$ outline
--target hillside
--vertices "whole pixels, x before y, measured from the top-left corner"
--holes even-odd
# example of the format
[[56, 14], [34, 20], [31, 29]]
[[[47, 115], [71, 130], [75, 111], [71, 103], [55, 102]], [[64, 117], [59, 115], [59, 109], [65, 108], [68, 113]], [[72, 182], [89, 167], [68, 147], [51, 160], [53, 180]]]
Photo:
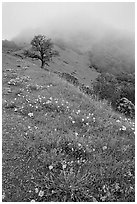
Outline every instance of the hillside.
[[[90, 66], [90, 62], [89, 57], [88, 55], [83, 53], [80, 54], [67, 47], [63, 48], [62, 48], [57, 45], [55, 45], [54, 48], [59, 52], [59, 56], [57, 58], [53, 58], [53, 62], [50, 63], [49, 67], [46, 68], [53, 72], [62, 72], [69, 73], [73, 75], [79, 79], [80, 83], [84, 83], [86, 85], [90, 86], [91, 84], [91, 80], [93, 81], [97, 77], [99, 73], [93, 68], [92, 69], [88, 66]], [[23, 53], [23, 51], [29, 47], [29, 45], [26, 45], [23, 49], [21, 48], [20, 50], [11, 52], [11, 55], [16, 56], [20, 56], [23, 58], [24, 58]], [[33, 62], [39, 66], [40, 66], [40, 62], [37, 60], [36, 60]], [[5, 52], [5, 48], [3, 51]], [[33, 61], [31, 60], [30, 60], [31, 62]], [[8, 48], [7, 49], [8, 51]]]
[[3, 110], [2, 120], [3, 124], [3, 132], [2, 143], [3, 141], [2, 162], [3, 167], [2, 176], [2, 181], [3, 193], [2, 197], [4, 202], [18, 202], [43, 201], [48, 202], [52, 201], [57, 202], [98, 202], [102, 201], [119, 202], [131, 202], [135, 201], [135, 171], [134, 167], [135, 151], [135, 125], [134, 121], [114, 112], [105, 101], [98, 101], [86, 95], [81, 91], [58, 76], [55, 72], [75, 72], [75, 76], [83, 83], [90, 85], [90, 79], [94, 80], [98, 73], [90, 69], [86, 55], [81, 55], [68, 49], [63, 50], [59, 47], [60, 56], [51, 63], [47, 70], [40, 69], [38, 62], [27, 59], [22, 59], [12, 54], [3, 53], [2, 67], [3, 79], [2, 106]]

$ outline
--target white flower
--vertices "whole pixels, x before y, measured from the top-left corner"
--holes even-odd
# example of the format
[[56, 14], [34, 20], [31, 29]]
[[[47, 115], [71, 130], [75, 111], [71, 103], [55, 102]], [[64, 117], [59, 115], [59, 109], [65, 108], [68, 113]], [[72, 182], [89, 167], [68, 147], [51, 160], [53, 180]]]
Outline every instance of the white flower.
[[82, 118], [82, 121], [84, 121], [84, 118]]
[[76, 121], [72, 121], [73, 125], [75, 122]]
[[95, 123], [95, 118], [93, 116], [93, 120]]
[[53, 167], [51, 164], [49, 167], [50, 170], [54, 168]]
[[124, 126], [123, 125], [121, 129], [123, 130], [126, 130], [126, 127]]
[[28, 116], [32, 117], [33, 115], [33, 113], [28, 113]]
[[35, 202], [34, 198], [33, 200], [32, 198], [31, 202]]
[[78, 134], [79, 133], [75, 132], [75, 135], [78, 136]]
[[47, 103], [45, 104], [48, 104], [52, 102], [49, 100], [45, 102]]
[[44, 191], [40, 190], [39, 194], [38, 194], [41, 198], [44, 194]]
[[38, 193], [39, 189], [38, 191], [38, 188], [35, 188], [35, 192]]
[[80, 112], [80, 110], [79, 110], [75, 113], [79, 114]]
[[107, 146], [103, 146], [103, 148], [101, 149], [106, 150], [107, 148]]
[[68, 166], [65, 164], [62, 165], [63, 169], [64, 169]]
[[79, 142], [78, 144], [79, 148], [81, 145]]
[[116, 122], [120, 122], [120, 120], [116, 120]]
[[3, 192], [2, 197], [3, 200], [5, 197], [5, 192]]

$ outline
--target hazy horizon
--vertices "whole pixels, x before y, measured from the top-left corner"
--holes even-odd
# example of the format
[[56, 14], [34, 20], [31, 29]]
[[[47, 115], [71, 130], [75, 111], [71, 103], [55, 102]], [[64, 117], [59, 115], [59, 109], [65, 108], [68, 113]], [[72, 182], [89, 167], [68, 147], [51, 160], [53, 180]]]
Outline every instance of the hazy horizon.
[[97, 2], [99, 3], [86, 2], [88, 3], [80, 2], [76, 3], [72, 2], [68, 3], [68, 2], [56, 2], [47, 3], [49, 2], [41, 3], [30, 3], [23, 2], [19, 3], [14, 3], [4, 2], [2, 5], [2, 39], [12, 40], [13, 38], [20, 37], [24, 35], [24, 33], [29, 34], [40, 32], [49, 35], [53, 38], [57, 36], [63, 37], [68, 36], [72, 34], [74, 35], [78, 33], [84, 32], [88, 35], [89, 34], [94, 33], [99, 36], [109, 33], [109, 31], [114, 30], [118, 33], [122, 33], [130, 36], [133, 38], [135, 31], [135, 12], [134, 3], [129, 3], [125, 2], [117, 3], [118, 2], [113, 3], [107, 2], [103, 3]]

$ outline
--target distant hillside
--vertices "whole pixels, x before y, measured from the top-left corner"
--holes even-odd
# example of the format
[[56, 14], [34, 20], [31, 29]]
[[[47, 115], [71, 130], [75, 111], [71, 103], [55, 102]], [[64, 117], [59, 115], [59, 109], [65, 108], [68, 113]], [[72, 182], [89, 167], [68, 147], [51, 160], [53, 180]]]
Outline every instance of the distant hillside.
[[23, 47], [18, 45], [13, 41], [6, 40], [2, 40], [2, 49], [3, 53], [5, 51], [16, 51], [21, 49]]
[[94, 36], [85, 36], [80, 35], [76, 37], [75, 37], [68, 41], [58, 39], [55, 41], [57, 44], [61, 49], [66, 49], [64, 48], [68, 47], [79, 54], [85, 53], [88, 57], [89, 55], [90, 66], [95, 68], [98, 72], [107, 72], [112, 73], [116, 75], [122, 72], [130, 73], [134, 73], [135, 71], [135, 45], [134, 38], [128, 37], [130, 36], [123, 36], [121, 35], [117, 36], [109, 34], [97, 40]]
[[115, 29], [111, 29], [106, 27], [104, 28], [96, 25], [92, 27], [92, 30], [80, 30], [76, 32], [68, 32], [64, 33], [63, 31], [57, 32], [45, 33], [44, 28], [38, 29], [33, 29], [25, 30], [13, 39], [16, 43], [20, 45], [24, 45], [24, 42], [29, 43], [34, 36], [40, 33], [45, 35], [49, 38], [51, 38], [54, 43], [63, 51], [67, 50], [67, 49], [71, 50], [80, 55], [85, 54], [88, 58], [89, 64], [92, 68], [94, 67], [99, 72], [109, 72], [115, 74], [122, 72], [134, 73], [135, 67], [135, 38], [134, 34], [130, 34], [126, 32], [119, 31]]
[[115, 37], [117, 38], [105, 38], [101, 40], [101, 42], [96, 43], [92, 48], [92, 49], [89, 53], [91, 65], [95, 65], [95, 66], [99, 72], [107, 72], [115, 74], [117, 74], [122, 72], [133, 73], [135, 72], [135, 44], [133, 39], [125, 38], [119, 38]]

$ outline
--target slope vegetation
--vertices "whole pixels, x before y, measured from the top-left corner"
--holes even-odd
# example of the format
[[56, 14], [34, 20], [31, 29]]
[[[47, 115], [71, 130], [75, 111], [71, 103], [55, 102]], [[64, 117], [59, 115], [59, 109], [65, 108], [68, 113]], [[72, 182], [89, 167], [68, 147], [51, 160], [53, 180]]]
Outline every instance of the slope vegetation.
[[[134, 121], [126, 118], [112, 111], [111, 107], [108, 106], [106, 102], [98, 101], [84, 94], [77, 88], [62, 79], [55, 73], [41, 69], [37, 64], [26, 59], [21, 59], [15, 56], [3, 53], [3, 96], [2, 100], [3, 106], [3, 156], [2, 160], [3, 166], [2, 176], [3, 188], [3, 193], [2, 197], [5, 202], [53, 201], [58, 202], [62, 201], [66, 202], [81, 201], [85, 202], [114, 201], [125, 201], [130, 202], [135, 200], [134, 195], [134, 128]], [[66, 70], [70, 62], [67, 54], [68, 50], [63, 52], [62, 59], [63, 60], [58, 59], [50, 65], [52, 68]], [[83, 72], [83, 58], [74, 55], [74, 59], [82, 64], [78, 64], [79, 72]], [[63, 64], [62, 60], [68, 61]]]

